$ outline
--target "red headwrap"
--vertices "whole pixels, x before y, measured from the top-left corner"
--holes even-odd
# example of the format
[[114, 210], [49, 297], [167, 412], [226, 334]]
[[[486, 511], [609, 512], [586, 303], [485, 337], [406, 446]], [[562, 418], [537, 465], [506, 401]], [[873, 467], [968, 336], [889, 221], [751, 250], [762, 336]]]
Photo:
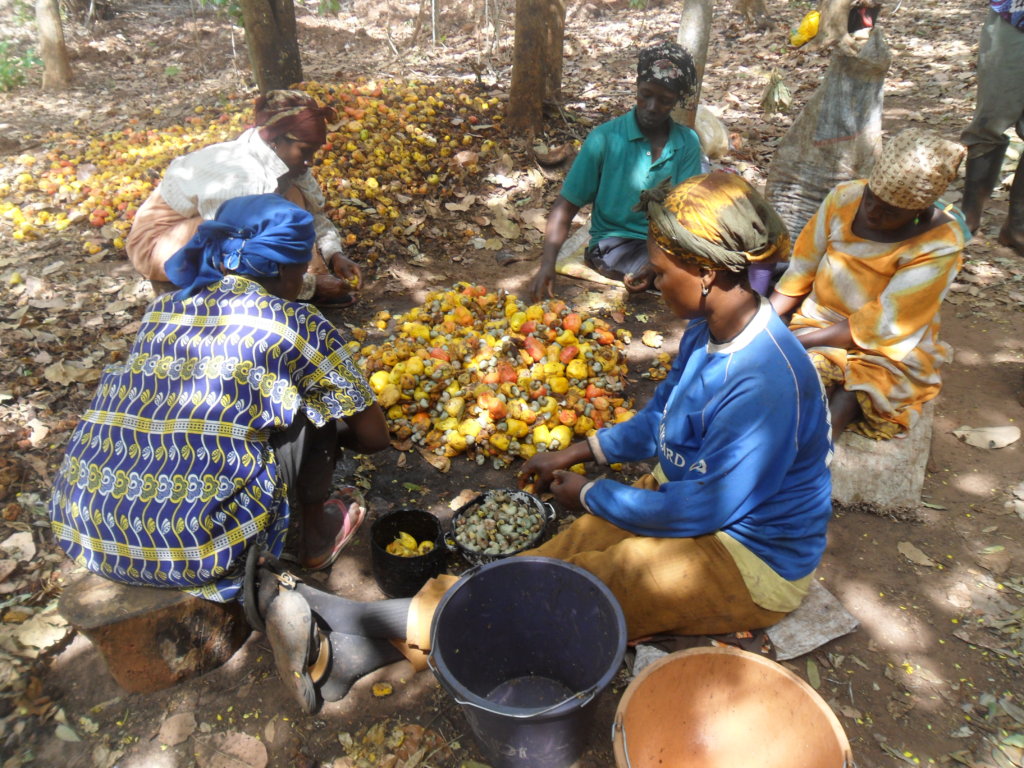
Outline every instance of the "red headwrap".
[[255, 125], [260, 128], [260, 137], [269, 144], [282, 136], [291, 140], [313, 144], [319, 146], [326, 141], [327, 123], [336, 120], [336, 113], [332, 108], [319, 106], [315, 99], [305, 92], [294, 90], [274, 90], [256, 99], [255, 106]]

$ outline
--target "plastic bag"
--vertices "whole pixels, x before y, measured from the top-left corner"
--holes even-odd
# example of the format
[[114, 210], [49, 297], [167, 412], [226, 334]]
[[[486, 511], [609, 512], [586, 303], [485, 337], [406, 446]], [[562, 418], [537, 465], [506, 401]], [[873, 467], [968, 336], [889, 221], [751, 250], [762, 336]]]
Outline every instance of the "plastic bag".
[[793, 242], [829, 192], [839, 183], [868, 176], [880, 149], [884, 79], [892, 59], [878, 26], [856, 54], [837, 48], [822, 83], [807, 103], [779, 144], [770, 164], [765, 190], [766, 196], [786, 224]]
[[723, 122], [704, 105], [698, 105], [695, 117], [694, 129], [697, 134], [704, 152], [709, 159], [718, 159], [729, 152], [729, 139], [727, 130]]
[[797, 27], [791, 31], [790, 42], [794, 47], [800, 47], [816, 36], [818, 31], [820, 18], [820, 14], [818, 10], [812, 10], [805, 15]]

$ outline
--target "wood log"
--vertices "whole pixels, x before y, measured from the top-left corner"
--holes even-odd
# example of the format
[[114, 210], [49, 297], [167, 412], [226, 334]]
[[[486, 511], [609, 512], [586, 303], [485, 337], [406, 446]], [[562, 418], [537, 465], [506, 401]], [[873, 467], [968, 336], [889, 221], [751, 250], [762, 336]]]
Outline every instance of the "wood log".
[[239, 602], [218, 603], [191, 596], [179, 590], [124, 585], [90, 573], [84, 573], [74, 578], [63, 591], [59, 604], [60, 614], [95, 645], [105, 660], [112, 676], [121, 687], [130, 692], [153, 692], [211, 671], [226, 662], [243, 644], [251, 631]]

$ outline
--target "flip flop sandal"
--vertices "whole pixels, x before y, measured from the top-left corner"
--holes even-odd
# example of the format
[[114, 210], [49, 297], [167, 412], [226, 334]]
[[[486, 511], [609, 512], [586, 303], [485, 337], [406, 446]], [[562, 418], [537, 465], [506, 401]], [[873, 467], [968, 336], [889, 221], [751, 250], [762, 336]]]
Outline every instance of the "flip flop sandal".
[[306, 559], [301, 561], [302, 567], [308, 570], [324, 570], [332, 566], [342, 551], [352, 539], [359, 529], [366, 517], [367, 510], [361, 494], [355, 488], [346, 487], [336, 492], [324, 504], [324, 509], [335, 509], [342, 517], [342, 524], [333, 543], [332, 548], [326, 556], [314, 559]]
[[310, 671], [313, 657], [322, 645], [319, 632], [313, 619], [312, 611], [304, 599], [295, 590], [284, 590], [272, 601], [267, 612], [266, 630], [273, 654], [278, 675], [295, 702], [305, 714], [312, 714], [319, 710], [322, 701], [319, 696]]

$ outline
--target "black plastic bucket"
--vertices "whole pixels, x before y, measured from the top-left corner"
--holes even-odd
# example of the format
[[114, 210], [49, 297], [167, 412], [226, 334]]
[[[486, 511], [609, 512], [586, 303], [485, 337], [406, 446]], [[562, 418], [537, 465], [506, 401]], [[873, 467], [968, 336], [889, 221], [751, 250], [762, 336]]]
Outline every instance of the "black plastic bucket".
[[624, 616], [615, 597], [603, 583], [587, 571], [563, 561], [543, 557], [521, 556], [480, 565], [470, 570], [446, 593], [433, 616], [429, 665], [441, 684], [462, 708], [487, 762], [498, 768], [567, 768], [581, 756], [594, 709], [590, 702], [610, 683], [621, 663], [627, 639]]
[[[444, 572], [446, 552], [440, 521], [432, 514], [422, 510], [407, 509], [392, 511], [375, 520], [371, 528], [371, 568], [375, 581], [384, 594], [393, 598], [414, 596], [426, 581]], [[420, 542], [427, 540], [435, 545], [431, 552], [415, 557], [402, 557], [388, 553], [385, 548], [398, 537], [400, 531], [407, 533]]]

